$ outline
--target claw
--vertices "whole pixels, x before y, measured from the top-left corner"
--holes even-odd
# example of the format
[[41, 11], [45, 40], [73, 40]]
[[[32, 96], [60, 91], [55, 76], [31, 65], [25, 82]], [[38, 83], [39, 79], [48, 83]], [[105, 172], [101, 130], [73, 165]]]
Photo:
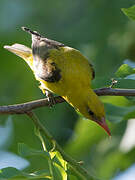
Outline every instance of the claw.
[[53, 95], [50, 91], [46, 90], [45, 93], [47, 97], [49, 103], [49, 107], [53, 107], [56, 103], [55, 99]]

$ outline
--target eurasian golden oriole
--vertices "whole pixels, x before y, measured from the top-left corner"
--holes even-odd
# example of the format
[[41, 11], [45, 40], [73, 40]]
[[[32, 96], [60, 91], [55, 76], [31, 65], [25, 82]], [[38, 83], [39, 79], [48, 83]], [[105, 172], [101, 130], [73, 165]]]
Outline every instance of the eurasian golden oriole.
[[11, 46], [3, 46], [8, 50], [19, 56], [25, 60], [30, 67], [34, 74], [36, 79], [41, 83], [40, 87], [43, 92], [52, 100], [51, 92], [57, 94], [61, 96], [72, 106], [85, 117], [95, 122], [105, 129], [110, 137], [110, 132], [108, 127], [105, 121], [105, 115], [104, 106], [102, 102], [101, 102], [99, 98], [91, 88], [91, 80], [94, 78], [95, 74], [93, 67], [88, 61], [86, 57], [85, 57], [77, 50], [73, 48], [67, 46], [59, 42], [45, 38], [35, 31], [32, 31], [24, 26], [22, 29], [32, 35], [32, 49], [20, 44], [15, 44]]

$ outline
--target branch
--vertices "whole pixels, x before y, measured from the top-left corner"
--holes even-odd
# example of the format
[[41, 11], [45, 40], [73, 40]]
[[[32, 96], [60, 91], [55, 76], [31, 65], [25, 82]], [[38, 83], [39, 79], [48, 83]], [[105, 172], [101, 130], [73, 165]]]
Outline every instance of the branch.
[[[43, 99], [38, 100], [25, 103], [21, 104], [10, 105], [4, 106], [0, 106], [0, 114], [23, 114], [27, 113], [27, 112], [32, 110], [38, 108], [46, 106], [50, 106], [50, 105], [47, 98]], [[55, 97], [55, 103], [58, 104], [56, 103], [61, 103], [65, 101], [62, 97], [58, 96], [59, 97]]]
[[[37, 108], [50, 105], [47, 98], [46, 99], [42, 99], [25, 103], [21, 104], [12, 105], [4, 106], [0, 106], [0, 114], [26, 114], [32, 119], [34, 123], [52, 144], [55, 144], [55, 149], [59, 151], [63, 157], [63, 159], [67, 161], [77, 173], [81, 175], [81, 173], [83, 177], [87, 177], [87, 179], [93, 179], [87, 172], [84, 168], [80, 166], [77, 162], [64, 152], [62, 148], [57, 143], [53, 138], [52, 136], [45, 127], [44, 127], [36, 116], [36, 115], [32, 113], [32, 110]], [[114, 96], [135, 96], [135, 90], [133, 89], [113, 89], [109, 87], [110, 88], [102, 88], [94, 90], [97, 95], [100, 96], [105, 96], [109, 95]], [[58, 96], [60, 97], [55, 97], [55, 100], [56, 104], [59, 103], [61, 103], [65, 101], [62, 97]]]
[[97, 95], [100, 96], [135, 96], [135, 89], [126, 89], [112, 88], [108, 87], [106, 88], [102, 88], [96, 89], [94, 90]]
[[[48, 103], [47, 97], [46, 99], [42, 99], [38, 100], [25, 103], [21, 104], [12, 105], [4, 106], [0, 106], [0, 114], [24, 114], [34, 109], [46, 106], [49, 106], [49, 101]], [[135, 96], [135, 89], [115, 89], [108, 87], [110, 88], [102, 88], [94, 90], [97, 95], [100, 96]], [[58, 103], [66, 102], [65, 101], [62, 97], [58, 96], [59, 97], [55, 97], [55, 101], [56, 105]]]

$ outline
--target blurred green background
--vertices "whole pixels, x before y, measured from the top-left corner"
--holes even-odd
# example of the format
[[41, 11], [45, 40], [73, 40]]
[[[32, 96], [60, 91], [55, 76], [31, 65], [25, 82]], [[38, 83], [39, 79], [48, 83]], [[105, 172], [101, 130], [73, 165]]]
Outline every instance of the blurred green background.
[[[96, 78], [93, 82], [93, 88], [109, 86], [116, 70], [122, 63], [126, 59], [135, 60], [135, 22], [130, 21], [122, 12], [121, 8], [127, 8], [134, 4], [134, 0], [121, 0], [117, 1], [99, 0], [51, 0], [39, 1], [25, 0], [21, 1], [15, 0], [0, 0], [0, 53], [0, 105], [16, 104], [38, 99], [45, 97], [38, 87], [38, 83], [35, 79], [31, 71], [27, 65], [22, 59], [3, 49], [3, 45], [10, 45], [16, 43], [24, 44], [30, 47], [31, 43], [31, 39], [29, 35], [21, 30], [20, 26], [25, 26], [37, 31], [48, 38], [53, 39], [80, 50], [84, 55], [88, 57], [94, 66], [96, 73]], [[128, 125], [126, 119], [135, 117], [134, 108], [134, 103], [123, 97], [102, 97], [106, 108], [108, 123], [112, 132], [112, 137], [110, 140], [103, 130], [92, 122], [80, 118], [72, 107], [66, 103], [59, 104], [52, 108], [42, 108], [35, 110], [40, 119], [67, 153], [79, 161], [84, 161], [84, 165], [92, 175], [98, 179], [105, 180], [111, 179], [115, 176], [135, 163], [135, 152], [134, 145], [126, 149], [128, 142], [124, 145], [124, 139], [127, 128], [132, 121]], [[12, 130], [6, 140], [6, 146], [0, 146], [3, 150], [17, 153], [17, 143], [23, 142], [33, 148], [39, 149], [42, 145], [34, 133], [34, 127], [30, 119], [24, 115], [13, 115], [12, 122], [8, 124]], [[40, 169], [47, 166], [45, 161], [38, 157], [28, 159], [31, 164], [27, 168], [28, 172]], [[115, 87], [130, 88], [135, 88], [135, 84], [132, 80], [124, 81], [120, 80]], [[0, 116], [0, 120], [2, 128], [8, 118], [8, 116]], [[6, 130], [4, 135], [7, 136]]]

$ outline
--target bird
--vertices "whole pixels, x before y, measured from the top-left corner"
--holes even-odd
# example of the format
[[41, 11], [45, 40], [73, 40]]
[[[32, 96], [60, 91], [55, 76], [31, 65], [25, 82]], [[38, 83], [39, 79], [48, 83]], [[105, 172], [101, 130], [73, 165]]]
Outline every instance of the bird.
[[20, 57], [24, 59], [34, 73], [35, 77], [40, 83], [39, 87], [42, 91], [47, 97], [51, 104], [55, 104], [55, 100], [53, 97], [53, 93], [58, 95], [64, 98], [76, 111], [80, 113], [86, 118], [93, 121], [103, 128], [108, 135], [111, 136], [110, 131], [105, 119], [105, 114], [104, 105], [91, 87], [91, 81], [95, 78], [95, 73], [94, 69], [92, 65], [84, 55], [82, 55], [80, 51], [74, 48], [67, 46], [62, 43], [49, 39], [41, 35], [37, 31], [33, 31], [26, 27], [22, 27], [22, 31], [23, 30], [31, 34], [32, 39], [32, 43], [31, 48], [21, 44], [14, 44], [10, 46], [8, 45], [4, 46], [4, 48], [10, 51]]

